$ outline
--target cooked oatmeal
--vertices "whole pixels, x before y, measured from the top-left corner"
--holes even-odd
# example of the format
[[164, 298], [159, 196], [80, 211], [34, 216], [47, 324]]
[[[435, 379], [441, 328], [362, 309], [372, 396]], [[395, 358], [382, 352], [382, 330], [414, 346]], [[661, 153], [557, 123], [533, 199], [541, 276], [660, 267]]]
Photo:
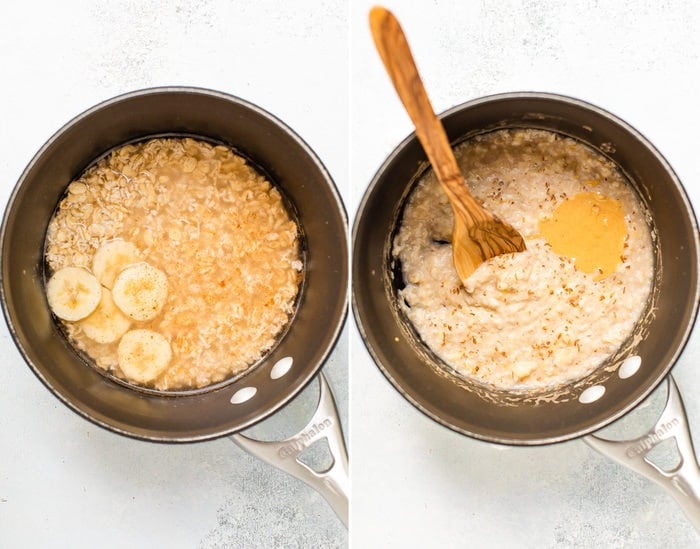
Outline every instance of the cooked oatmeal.
[[[96, 365], [120, 377], [164, 391], [204, 387], [247, 369], [269, 350], [290, 319], [301, 280], [302, 265], [297, 228], [275, 187], [229, 148], [188, 138], [160, 138], [121, 147], [88, 169], [80, 178], [70, 184], [48, 227], [45, 254], [50, 274], [69, 266], [86, 269], [101, 282], [102, 305], [84, 320], [62, 322], [72, 343], [94, 360]], [[127, 375], [120, 366], [118, 356], [146, 349], [134, 346], [139, 334], [170, 346], [159, 355], [158, 367], [145, 365], [134, 375]], [[135, 293], [147, 287], [147, 301]]]
[[[614, 354], [630, 336], [646, 308], [652, 284], [654, 265], [651, 234], [640, 199], [613, 163], [591, 149], [566, 137], [545, 130], [500, 130], [476, 137], [456, 147], [455, 153], [470, 190], [485, 207], [512, 224], [526, 238], [526, 252], [498, 256], [482, 264], [463, 287], [453, 266], [450, 241], [453, 219], [451, 208], [432, 171], [423, 176], [409, 196], [391, 254], [400, 259], [405, 287], [399, 291], [400, 305], [423, 341], [444, 362], [459, 373], [495, 388], [510, 390], [535, 390], [553, 387], [585, 377]], [[577, 267], [576, 258], [555, 253], [542, 231], [557, 215], [571, 215], [566, 206], [588, 204], [597, 212], [614, 212], [619, 204], [624, 222], [622, 231], [609, 231], [620, 237], [621, 256], [614, 258], [613, 269]], [[613, 213], [598, 222], [614, 224]], [[577, 237], [570, 228], [563, 234], [570, 240]]]

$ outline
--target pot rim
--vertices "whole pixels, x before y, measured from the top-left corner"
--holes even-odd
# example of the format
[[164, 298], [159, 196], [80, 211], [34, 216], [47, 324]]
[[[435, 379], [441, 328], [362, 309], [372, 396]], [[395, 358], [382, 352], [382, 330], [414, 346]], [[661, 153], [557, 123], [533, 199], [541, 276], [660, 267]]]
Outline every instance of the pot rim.
[[[10, 194], [5, 207], [0, 225], [0, 271], [5, 272], [5, 245], [10, 214], [16, 206], [18, 195], [25, 186], [28, 175], [48, 150], [69, 130], [95, 113], [111, 106], [139, 97], [175, 94], [190, 94], [210, 97], [239, 105], [273, 124], [300, 147], [307, 158], [312, 161], [325, 183], [342, 222], [342, 239], [349, 249], [349, 232], [347, 211], [334, 180], [328, 170], [309, 144], [286, 123], [268, 111], [249, 101], [234, 95], [209, 88], [193, 86], [166, 85], [143, 88], [122, 93], [99, 102], [76, 115], [54, 132], [34, 154], [20, 175]], [[336, 348], [347, 319], [349, 306], [349, 279], [346, 275], [341, 305], [333, 325], [328, 331], [328, 343], [319, 356], [314, 367], [305, 375], [296, 376], [298, 385], [295, 390], [289, 392], [272, 405], [258, 411], [256, 417], [234, 428], [215, 430], [211, 432], [189, 436], [162, 436], [145, 432], [135, 432], [95, 416], [55, 387], [46, 377], [20, 341], [17, 326], [8, 305], [7, 289], [4, 283], [0, 284], [0, 303], [6, 323], [14, 344], [25, 362], [43, 385], [67, 407], [92, 423], [115, 433], [139, 440], [169, 443], [186, 443], [210, 440], [240, 432], [247, 429], [271, 416], [299, 395], [318, 374]], [[175, 399], [199, 396], [199, 391], [192, 394], [155, 394], [156, 398]]]
[[[491, 436], [469, 430], [453, 424], [427, 408], [406, 389], [392, 373], [393, 368], [387, 366], [368, 334], [371, 329], [363, 322], [362, 307], [358, 299], [355, 273], [358, 267], [356, 252], [358, 233], [373, 193], [385, 173], [408, 146], [416, 142], [417, 138], [414, 130], [406, 136], [389, 154], [376, 171], [361, 199], [354, 220], [352, 232], [352, 292], [351, 303], [355, 323], [365, 346], [374, 362], [387, 380], [406, 400], [421, 412], [443, 426], [458, 433], [481, 441], [512, 446], [540, 446], [576, 439], [604, 428], [633, 410], [650, 395], [669, 374], [681, 355], [687, 344], [697, 319], [700, 302], [700, 277], [696, 282], [693, 295], [688, 297], [692, 302], [692, 311], [681, 335], [681, 342], [676, 348], [663, 370], [639, 395], [617, 411], [613, 411], [600, 421], [583, 428], [573, 430], [559, 436], [522, 439], [502, 436]], [[614, 122], [649, 150], [675, 183], [690, 222], [695, 250], [700, 250], [700, 233], [696, 214], [681, 181], [669, 163], [657, 148], [641, 133], [628, 123], [610, 112], [596, 105], [574, 97], [548, 92], [517, 91], [492, 94], [472, 99], [454, 106], [438, 114], [438, 118], [442, 120], [458, 112], [485, 104], [505, 100], [530, 99], [541, 100], [571, 105], [587, 110]], [[700, 257], [697, 264], [700, 268]]]

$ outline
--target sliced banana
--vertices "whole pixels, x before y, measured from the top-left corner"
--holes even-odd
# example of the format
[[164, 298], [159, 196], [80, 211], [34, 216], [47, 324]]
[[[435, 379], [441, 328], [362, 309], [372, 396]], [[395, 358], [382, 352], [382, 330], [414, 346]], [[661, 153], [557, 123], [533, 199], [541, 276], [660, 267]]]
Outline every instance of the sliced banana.
[[112, 291], [114, 302], [121, 311], [134, 320], [141, 321], [151, 320], [158, 315], [166, 301], [168, 291], [167, 278], [164, 272], [145, 262], [140, 262], [126, 267], [116, 277]]
[[49, 306], [56, 316], [64, 320], [71, 321], [81, 320], [91, 314], [97, 307], [101, 299], [102, 288], [97, 278], [85, 269], [78, 267], [65, 267], [55, 272], [47, 283], [46, 290]]
[[128, 265], [141, 261], [138, 250], [135, 245], [130, 242], [119, 239], [106, 241], [96, 252], [93, 259], [92, 270], [94, 274], [102, 285], [111, 290], [118, 274]]
[[96, 342], [105, 344], [115, 342], [127, 332], [132, 322], [114, 303], [110, 290], [103, 289], [101, 301], [95, 311], [80, 322], [80, 325], [85, 335]]
[[127, 379], [139, 383], [147, 383], [157, 378], [167, 367], [172, 357], [171, 347], [167, 339], [157, 332], [146, 329], [135, 329], [125, 333], [118, 346], [118, 365]]

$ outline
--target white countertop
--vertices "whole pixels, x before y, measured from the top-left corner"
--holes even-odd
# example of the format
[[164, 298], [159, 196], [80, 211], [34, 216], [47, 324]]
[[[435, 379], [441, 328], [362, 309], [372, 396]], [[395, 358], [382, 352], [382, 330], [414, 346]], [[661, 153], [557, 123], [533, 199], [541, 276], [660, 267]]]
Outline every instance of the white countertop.
[[[370, 179], [388, 154], [412, 129], [373, 48], [366, 23], [370, 1], [293, 2], [228, 0], [115, 2], [74, 0], [57, 3], [14, 2], [5, 7], [0, 22], [0, 61], [4, 85], [0, 97], [0, 202], [4, 204], [23, 169], [45, 140], [67, 120], [98, 102], [127, 91], [157, 85], [193, 85], [222, 90], [254, 102], [284, 120], [309, 143], [330, 170], [352, 216]], [[612, 463], [578, 441], [542, 448], [503, 448], [471, 440], [433, 423], [405, 401], [379, 373], [351, 322], [326, 368], [347, 428], [347, 381], [351, 380], [352, 547], [644, 547], [695, 547], [700, 539], [671, 498], [649, 482]], [[22, 361], [3, 322], [0, 332], [0, 434], [0, 547], [172, 547], [176, 548], [281, 547], [346, 547], [347, 533], [323, 499], [303, 484], [249, 456], [227, 440], [185, 445], [159, 445], [127, 439], [95, 427], [66, 408], [43, 387]], [[700, 210], [700, 167], [694, 130], [699, 124], [696, 78], [700, 68], [700, 12], [691, 0], [665, 4], [654, 1], [593, 2], [396, 1], [385, 2], [402, 21], [437, 112], [477, 96], [516, 90], [550, 91], [575, 96], [611, 110], [645, 134], [669, 160]], [[694, 437], [700, 436], [699, 337], [697, 328], [673, 372], [684, 396]], [[259, 429], [274, 434], [304, 422], [317, 389], [312, 385], [294, 405]]]
[[[351, 389], [353, 505], [351, 542], [353, 547], [573, 548], [578, 547], [690, 548], [700, 545], [700, 539], [670, 496], [644, 479], [602, 457], [580, 441], [539, 448], [506, 448], [479, 442], [457, 434], [431, 421], [406, 402], [375, 367], [354, 327], [351, 333]], [[700, 210], [700, 165], [697, 152], [700, 109], [697, 99], [697, 77], [700, 67], [700, 12], [694, 2], [622, 1], [618, 2], [494, 1], [385, 2], [401, 21], [437, 113], [472, 98], [507, 91], [546, 91], [577, 97], [605, 108], [631, 123], [657, 146], [681, 178], [696, 208]], [[347, 209], [354, 214], [366, 186], [385, 158], [413, 129], [374, 50], [367, 23], [367, 14], [374, 1], [356, 0], [351, 6], [351, 198]], [[696, 442], [700, 443], [700, 370], [700, 335], [697, 328], [673, 373], [683, 394]]]
[[[0, 63], [3, 85], [0, 95], [0, 197], [3, 207], [23, 169], [48, 137], [74, 116], [97, 103], [127, 91], [161, 85], [199, 86], [224, 91], [251, 101], [285, 121], [317, 152], [343, 194], [347, 188], [348, 144], [347, 16], [344, 2], [307, 11], [285, 1], [126, 1], [9, 2], [0, 17]], [[347, 547], [347, 531], [319, 494], [297, 481], [245, 453], [227, 439], [188, 445], [164, 445], [131, 440], [98, 428], [69, 410], [47, 391], [20, 358], [3, 321], [0, 331], [0, 388], [0, 547], [45, 548], [112, 548]], [[317, 397], [317, 383], [313, 383], [291, 407], [254, 431], [263, 438], [304, 426]], [[347, 329], [325, 369], [347, 428]]]

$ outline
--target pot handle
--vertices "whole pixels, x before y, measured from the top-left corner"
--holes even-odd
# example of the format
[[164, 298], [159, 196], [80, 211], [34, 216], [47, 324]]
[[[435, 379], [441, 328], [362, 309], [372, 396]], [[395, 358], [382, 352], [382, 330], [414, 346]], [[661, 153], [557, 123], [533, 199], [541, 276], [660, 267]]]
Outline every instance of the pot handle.
[[[296, 434], [282, 441], [260, 441], [238, 433], [229, 437], [233, 442], [252, 455], [304, 482], [321, 494], [327, 501], [347, 528], [348, 522], [348, 456], [335, 402], [327, 381], [322, 373], [318, 375], [320, 383], [320, 395], [316, 410], [312, 418], [303, 429]], [[325, 437], [333, 462], [325, 471], [317, 471], [299, 460], [299, 456], [304, 450]]]
[[[633, 440], [613, 441], [594, 435], [585, 436], [584, 441], [591, 447], [605, 456], [651, 480], [664, 489], [674, 497], [696, 529], [700, 532], [700, 472], [688, 425], [687, 417], [679, 391], [673, 378], [670, 374], [667, 379], [667, 398], [666, 405], [655, 426], [642, 436]], [[678, 463], [669, 470], [662, 469], [646, 457], [659, 443], [674, 437], [679, 459]]]

